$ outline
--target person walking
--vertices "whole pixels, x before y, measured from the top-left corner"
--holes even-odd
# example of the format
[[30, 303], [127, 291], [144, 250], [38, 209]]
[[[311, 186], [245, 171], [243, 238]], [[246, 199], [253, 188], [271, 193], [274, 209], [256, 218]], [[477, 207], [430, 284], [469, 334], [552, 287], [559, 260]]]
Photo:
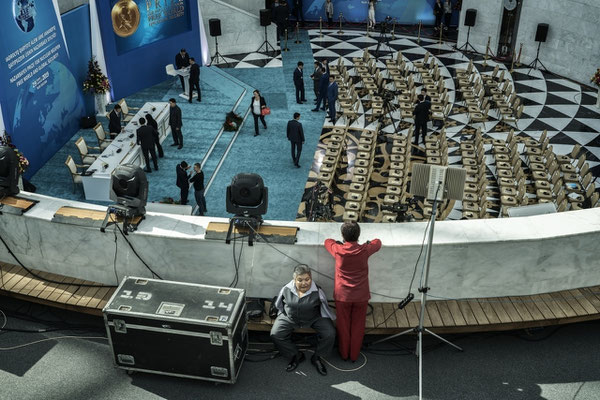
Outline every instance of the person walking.
[[178, 146], [179, 150], [183, 147], [182, 124], [182, 116], [181, 109], [177, 106], [175, 97], [168, 100], [170, 106], [169, 119], [169, 125], [170, 125], [174, 142], [171, 146]]
[[267, 129], [267, 124], [266, 124], [264, 115], [262, 114], [264, 109], [266, 109], [266, 102], [264, 98], [260, 93], [259, 90], [254, 90], [252, 99], [251, 104], [251, 109], [254, 120], [254, 124], [255, 132], [254, 136], [258, 136], [259, 134], [258, 120], [260, 119], [263, 125], [264, 129]]
[[164, 152], [160, 142], [160, 138], [158, 128], [158, 124], [156, 120], [154, 119], [150, 113], [147, 113], [145, 119], [146, 117], [146, 123], [150, 126], [155, 130], [154, 135], [154, 142], [157, 149], [157, 153], [159, 158], [163, 158], [164, 156]]
[[156, 132], [154, 128], [150, 126], [146, 125], [146, 121], [143, 117], [138, 120], [140, 126], [136, 132], [136, 141], [137, 145], [140, 145], [145, 163], [146, 167], [144, 171], [148, 173], [153, 172], [150, 168], [149, 161], [149, 156], [151, 156], [153, 161], [154, 169], [158, 171], [158, 165], [157, 158], [155, 150], [155, 144], [154, 137]]
[[189, 180], [193, 185], [194, 189], [194, 195], [198, 209], [198, 215], [204, 216], [207, 210], [205, 197], [204, 194], [205, 187], [204, 186], [204, 174], [201, 168], [200, 163], [195, 163], [193, 169], [195, 173]]
[[288, 122], [287, 127], [287, 137], [291, 144], [291, 153], [293, 162], [296, 168], [300, 168], [299, 161], [301, 154], [302, 150], [302, 146], [305, 140], [302, 124], [299, 121], [301, 114], [296, 112], [293, 116], [293, 119]]
[[448, 30], [451, 22], [452, 14], [453, 10], [452, 9], [452, 5], [451, 0], [445, 0], [444, 3], [444, 30]]
[[369, 2], [368, 15], [368, 27], [372, 30], [374, 29], [376, 24], [375, 11], [375, 4], [376, 0], [370, 0]]
[[326, 0], [325, 7], [326, 16], [328, 21], [328, 28], [331, 28], [333, 25], [333, 17], [334, 13], [333, 2], [332, 4], [331, 0]]
[[176, 166], [176, 186], [180, 188], [180, 204], [185, 206], [188, 202], [189, 182], [189, 176], [187, 170], [190, 168], [186, 161], [182, 161], [181, 163]]
[[435, 18], [435, 23], [434, 30], [439, 30], [440, 26], [442, 23], [442, 21], [444, 10], [441, 0], [436, 0], [433, 10]]
[[299, 61], [293, 75], [294, 84], [296, 91], [296, 100], [298, 104], [302, 104], [302, 103], [306, 102], [305, 93], [304, 83], [303, 78], [303, 62]]
[[313, 74], [312, 73], [310, 77], [313, 79], [313, 90], [315, 95], [315, 99], [314, 102], [316, 103], [319, 97], [320, 79], [321, 75], [322, 77], [321, 64], [317, 61], [314, 62], [315, 68]]
[[327, 97], [329, 108], [329, 117], [332, 124], [335, 124], [336, 118], [336, 103], [338, 96], [338, 86], [333, 76], [329, 76], [329, 84], [327, 90]]
[[333, 239], [326, 239], [324, 245], [326, 250], [335, 258], [334, 298], [336, 305], [338, 341], [338, 348], [341, 358], [355, 362], [359, 356], [365, 331], [366, 313], [370, 297], [368, 259], [371, 255], [380, 250], [382, 243], [378, 238], [359, 245], [360, 227], [357, 222], [345, 222], [341, 228], [341, 233], [344, 243], [338, 242]]

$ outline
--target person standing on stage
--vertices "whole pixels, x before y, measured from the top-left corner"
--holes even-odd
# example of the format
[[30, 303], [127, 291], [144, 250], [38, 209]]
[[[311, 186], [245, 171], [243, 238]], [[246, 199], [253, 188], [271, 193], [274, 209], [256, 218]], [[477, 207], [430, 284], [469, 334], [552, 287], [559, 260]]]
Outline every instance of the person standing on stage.
[[370, 293], [368, 275], [368, 258], [383, 246], [378, 238], [359, 245], [360, 227], [357, 222], [345, 222], [340, 229], [344, 243], [337, 242], [333, 239], [326, 239], [324, 245], [326, 249], [335, 259], [334, 299], [336, 304], [338, 343], [339, 352], [342, 359], [356, 361], [360, 353], [365, 330], [366, 314]]
[[137, 138], [136, 139], [137, 145], [140, 145], [145, 163], [146, 167], [144, 171], [148, 173], [153, 172], [150, 168], [149, 161], [149, 154], [152, 158], [155, 171], [158, 170], [158, 165], [156, 153], [155, 148], [155, 139], [154, 139], [156, 130], [153, 127], [146, 125], [146, 121], [143, 117], [139, 119], [139, 123], [140, 127], [137, 129], [136, 134]]
[[418, 103], [415, 107], [413, 112], [414, 118], [414, 145], [418, 147], [419, 141], [419, 134], [422, 138], [424, 144], [427, 131], [427, 123], [429, 119], [429, 113], [431, 102], [425, 101], [424, 95], [420, 94], [417, 97]]
[[452, 12], [452, 5], [451, 0], [445, 0], [443, 6], [444, 4], [444, 30], [448, 30], [449, 27], [451, 22]]
[[170, 108], [169, 119], [169, 124], [171, 128], [174, 142], [171, 146], [178, 146], [179, 150], [183, 147], [182, 124], [182, 116], [181, 109], [177, 106], [175, 97], [174, 98], [169, 99]]
[[259, 117], [263, 125], [264, 129], [267, 129], [267, 124], [266, 124], [264, 115], [262, 115], [262, 110], [267, 107], [264, 97], [260, 94], [259, 90], [254, 90], [251, 105], [251, 109], [254, 120], [255, 136], [259, 135], [258, 121]]
[[376, 24], [375, 11], [375, 6], [376, 0], [369, 0], [368, 17], [368, 27], [372, 30], [374, 29]]
[[303, 62], [299, 61], [293, 75], [294, 84], [296, 91], [296, 100], [299, 105], [306, 101], [305, 95], [305, 91], [303, 77]]
[[201, 168], [200, 163], [195, 163], [193, 168], [195, 173], [189, 180], [194, 186], [194, 195], [198, 209], [198, 215], [203, 216], [207, 210], [206, 206], [206, 202], [204, 194], [204, 174]]
[[296, 19], [297, 23], [301, 21], [300, 25], [303, 27], [305, 26], [305, 22], [303, 12], [303, 0], [294, 0], [294, 12]]
[[164, 152], [160, 142], [160, 140], [157, 121], [154, 119], [150, 113], [149, 113], [145, 115], [147, 125], [152, 127], [155, 131], [154, 134], [154, 140], [157, 151], [158, 157], [160, 158], [164, 157]]
[[333, 76], [329, 76], [329, 84], [327, 90], [327, 99], [329, 107], [329, 117], [332, 124], [335, 124], [336, 118], [336, 103], [338, 96], [338, 86]]
[[[175, 65], [176, 69], [180, 69], [189, 67], [190, 63], [190, 59], [188, 54], [184, 48], [182, 48], [175, 58]], [[185, 92], [185, 81], [183, 76], [179, 75], [180, 80], [182, 87], [182, 91]]]
[[293, 372], [305, 358], [305, 354], [299, 350], [292, 340], [292, 334], [295, 328], [310, 327], [317, 331], [317, 346], [310, 360], [320, 375], [327, 375], [327, 371], [321, 357], [329, 354], [333, 347], [335, 339], [335, 329], [332, 322], [335, 318], [328, 305], [326, 296], [323, 291], [312, 279], [311, 269], [306, 265], [300, 264], [294, 268], [293, 279], [281, 289], [274, 304], [278, 311], [278, 315], [271, 329], [270, 336], [282, 356], [290, 360], [286, 368], [286, 372]]
[[444, 8], [441, 2], [441, 0], [436, 0], [433, 11], [434, 12], [435, 20], [435, 24], [434, 28], [436, 31], [439, 30], [441, 24], [444, 11]]
[[312, 73], [310, 77], [313, 79], [313, 88], [315, 96], [315, 104], [319, 98], [320, 78], [322, 75], [321, 68], [321, 64], [317, 61], [314, 62], [315, 68], [313, 74]]
[[121, 123], [122, 119], [122, 115], [121, 106], [117, 103], [109, 114], [109, 134], [112, 140], [122, 131], [122, 127]]
[[326, 16], [328, 21], [328, 28], [331, 28], [333, 24], [333, 17], [334, 13], [333, 2], [332, 4], [331, 0], [326, 0], [325, 7]]
[[296, 112], [293, 116], [293, 120], [290, 120], [287, 125], [287, 137], [291, 144], [291, 153], [294, 165], [298, 168], [300, 168], [299, 161], [301, 155], [302, 149], [302, 145], [305, 140], [302, 124], [299, 122], [300, 114]]
[[197, 101], [201, 102], [200, 76], [200, 69], [198, 65], [193, 57], [190, 60], [190, 65], [189, 88], [189, 103], [192, 103], [193, 90], [196, 88], [198, 96]]
[[188, 202], [189, 182], [189, 176], [187, 170], [190, 168], [186, 161], [182, 161], [181, 163], [176, 166], [176, 186], [180, 188], [180, 204], [185, 206]]

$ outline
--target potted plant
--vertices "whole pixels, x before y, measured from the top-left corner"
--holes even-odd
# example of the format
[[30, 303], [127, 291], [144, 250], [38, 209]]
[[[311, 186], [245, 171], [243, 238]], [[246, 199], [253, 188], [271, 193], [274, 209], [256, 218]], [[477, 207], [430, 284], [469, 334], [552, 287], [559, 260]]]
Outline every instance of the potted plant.
[[102, 116], [106, 116], [106, 94], [111, 88], [109, 80], [103, 73], [96, 58], [93, 55], [88, 64], [88, 71], [86, 79], [83, 83], [83, 91], [91, 93], [95, 95], [97, 115]]
[[22, 179], [22, 175], [25, 173], [29, 166], [29, 162], [22, 152], [18, 150], [18, 148], [13, 144], [9, 135], [4, 131], [0, 138], [0, 146], [5, 146], [13, 149], [17, 157], [19, 164], [18, 163], [19, 173], [19, 188], [23, 189]]

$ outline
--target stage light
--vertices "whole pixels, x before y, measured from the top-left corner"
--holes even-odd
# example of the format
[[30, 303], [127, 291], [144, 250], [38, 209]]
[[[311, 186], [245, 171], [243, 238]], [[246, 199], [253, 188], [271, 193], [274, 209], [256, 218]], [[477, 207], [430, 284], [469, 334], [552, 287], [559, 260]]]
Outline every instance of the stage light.
[[141, 167], [133, 164], [123, 164], [114, 169], [111, 175], [110, 194], [110, 198], [127, 211], [127, 216], [131, 217], [145, 214], [145, 206], [147, 201], [148, 191], [148, 182], [145, 174]]
[[231, 184], [227, 187], [226, 194], [226, 211], [236, 215], [230, 221], [229, 228], [226, 239], [226, 243], [230, 243], [231, 236], [234, 226], [241, 228], [248, 228], [248, 242], [251, 247], [253, 243], [254, 234], [257, 233], [262, 223], [262, 216], [267, 212], [268, 204], [268, 189], [264, 185], [263, 179], [257, 174], [240, 173], [233, 178]]
[[0, 198], [7, 196], [19, 194], [18, 182], [19, 174], [18, 160], [17, 156], [12, 148], [3, 145], [0, 149]]
[[268, 204], [268, 189], [264, 185], [263, 179], [257, 174], [240, 173], [233, 178], [231, 184], [227, 187], [226, 200], [226, 208], [227, 212], [240, 216], [249, 217], [247, 216], [259, 217], [263, 215], [267, 212]]

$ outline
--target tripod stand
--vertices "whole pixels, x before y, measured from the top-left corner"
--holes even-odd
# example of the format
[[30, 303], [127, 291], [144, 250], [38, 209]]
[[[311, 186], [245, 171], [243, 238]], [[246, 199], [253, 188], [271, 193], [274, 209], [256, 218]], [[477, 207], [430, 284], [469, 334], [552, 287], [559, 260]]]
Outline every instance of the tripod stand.
[[470, 35], [470, 31], [471, 27], [469, 25], [467, 35], [467, 39], [465, 43], [462, 46], [456, 47], [456, 50], [462, 50], [468, 53], [470, 50], [468, 49], [472, 49], [472, 52], [477, 53], [476, 49], [471, 45], [469, 39]]
[[530, 68], [527, 75], [529, 75], [532, 69], [537, 69], [546, 72], [548, 72], [547, 68], [545, 67], [539, 58], [539, 54], [540, 50], [541, 42], [538, 42], [538, 44], [536, 56], [534, 60], [528, 65]]
[[264, 41], [258, 49], [257, 52], [260, 53], [263, 51], [261, 50], [263, 47], [264, 45], [264, 53], [269, 54], [269, 52], [271, 52], [275, 53], [276, 51], [276, 49], [272, 46], [268, 40], [267, 31], [267, 26], [264, 27], [265, 31], [265, 39]]
[[[460, 351], [463, 351], [463, 349], [431, 331], [423, 326], [426, 309], [427, 293], [429, 289], [428, 284], [433, 235], [437, 212], [438, 198], [438, 193], [441, 187], [443, 191], [444, 178], [439, 178], [440, 172], [434, 170], [421, 173], [415, 169], [413, 176], [428, 174], [430, 180], [429, 187], [433, 184], [437, 186], [435, 190], [435, 195], [433, 196], [432, 213], [429, 225], [427, 250], [423, 274], [424, 278], [418, 290], [421, 294], [421, 303], [419, 319], [419, 323], [417, 327], [409, 329], [397, 334], [393, 335], [372, 343], [373, 344], [379, 343], [414, 332], [418, 334], [417, 350], [416, 353], [419, 360], [419, 399], [422, 399], [422, 387], [423, 375], [422, 370], [423, 358], [422, 345], [424, 332], [429, 334]], [[464, 174], [461, 181], [464, 187]], [[425, 166], [417, 169], [424, 169], [430, 166]], [[420, 183], [415, 182], [415, 187]], [[432, 184], [432, 179], [436, 180]], [[413, 191], [411, 182], [411, 192]]]
[[229, 64], [225, 59], [219, 52], [218, 47], [218, 38], [219, 37], [215, 36], [215, 44], [216, 50], [215, 54], [211, 59], [211, 64], [218, 64], [222, 62], [220, 60], [227, 65], [228, 68], [229, 66]]

